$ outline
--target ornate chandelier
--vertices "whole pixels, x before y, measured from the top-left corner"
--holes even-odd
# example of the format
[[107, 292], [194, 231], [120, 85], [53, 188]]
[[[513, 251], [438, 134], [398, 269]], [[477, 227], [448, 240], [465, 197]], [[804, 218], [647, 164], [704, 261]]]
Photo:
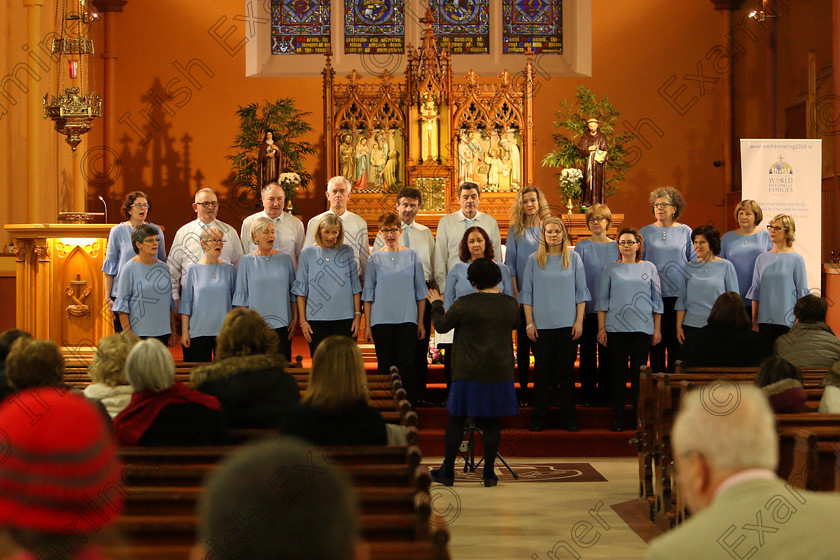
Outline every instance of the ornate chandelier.
[[53, 39], [51, 50], [56, 69], [56, 95], [45, 94], [43, 101], [44, 109], [44, 117], [54, 121], [56, 131], [65, 136], [65, 141], [71, 146], [74, 156], [82, 135], [88, 132], [92, 127], [93, 118], [101, 116], [101, 97], [95, 93], [93, 83], [92, 60], [94, 48], [90, 30], [91, 23], [98, 19], [98, 14], [90, 9], [86, 0], [57, 0], [56, 5], [55, 26], [58, 37]]

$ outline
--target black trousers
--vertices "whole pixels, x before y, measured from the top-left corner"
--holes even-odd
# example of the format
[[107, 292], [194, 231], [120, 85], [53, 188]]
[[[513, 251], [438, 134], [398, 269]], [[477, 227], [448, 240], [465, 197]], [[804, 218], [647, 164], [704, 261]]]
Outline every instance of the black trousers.
[[609, 400], [610, 388], [610, 376], [609, 349], [597, 342], [598, 326], [597, 312], [585, 315], [583, 325], [583, 332], [579, 340], [580, 344], [580, 365], [579, 369], [583, 398], [590, 401], [597, 400], [605, 401]]
[[378, 373], [388, 375], [391, 366], [397, 366], [403, 380], [409, 402], [415, 405], [419, 393], [416, 373], [415, 375], [417, 325], [413, 323], [404, 323], [400, 324], [380, 324], [371, 326], [378, 363]]
[[639, 376], [640, 367], [644, 364], [651, 347], [651, 335], [643, 332], [613, 332], [607, 334], [610, 353], [611, 368], [611, 391], [614, 419], [623, 424], [626, 395], [626, 379], [630, 376], [634, 423], [638, 404]]
[[[661, 319], [661, 329], [662, 339], [660, 343], [650, 348], [650, 366], [653, 372], [664, 372], [673, 373], [680, 346], [676, 336], [676, 313], [675, 309], [676, 297], [662, 297], [664, 310]], [[666, 362], [666, 349], [667, 351], [667, 365]]]
[[[168, 347], [168, 344], [170, 336], [171, 335], [168, 334], [164, 335], [149, 337], [137, 337], [143, 340], [149, 339], [150, 338], [154, 338], [158, 340]], [[188, 361], [185, 358], [184, 361]]]
[[216, 336], [205, 336], [203, 337], [190, 337], [190, 348], [182, 346], [184, 353], [184, 362], [211, 362], [216, 345]]
[[417, 381], [417, 399], [422, 400], [426, 400], [426, 386], [428, 375], [428, 360], [430, 337], [432, 328], [431, 319], [430, 307], [428, 304], [424, 310], [424, 314], [422, 319], [425, 330], [425, 335], [423, 339], [418, 339], [415, 344], [416, 353], [415, 354], [415, 373]]
[[[482, 430], [483, 436], [484, 462], [484, 477], [490, 478], [489, 474], [493, 474], [495, 459], [499, 448], [501, 433], [501, 417], [496, 417], [475, 417], [476, 426]], [[450, 415], [445, 432], [445, 463], [453, 464], [464, 436], [464, 428], [467, 417]]]
[[532, 341], [528, 338], [526, 330], [527, 323], [525, 317], [524, 311], [522, 306], [520, 306], [520, 322], [517, 331], [517, 346], [516, 350], [517, 372], [517, 377], [520, 387], [520, 393], [527, 401], [527, 394], [530, 370], [530, 353], [533, 345]]
[[342, 335], [352, 338], [352, 327], [353, 319], [344, 319], [346, 320], [324, 321], [309, 321], [308, 324], [312, 330], [311, 341], [309, 344], [310, 353], [310, 357], [314, 356], [315, 351], [320, 342], [332, 335]]
[[552, 386], [557, 387], [559, 395], [561, 420], [565, 422], [576, 420], [574, 401], [574, 364], [577, 348], [577, 341], [571, 339], [572, 327], [555, 329], [539, 329], [537, 339], [533, 346], [535, 357], [535, 379], [533, 395], [533, 420], [543, 422], [547, 420]]
[[292, 347], [291, 340], [289, 340], [287, 327], [278, 327], [280, 328], [273, 329], [278, 336], [279, 340], [278, 347], [278, 352], [284, 355], [288, 363], [292, 364], [291, 347]]
[[777, 338], [789, 332], [791, 327], [784, 325], [761, 323], [758, 326], [760, 335], [765, 338], [770, 348], [772, 349]]

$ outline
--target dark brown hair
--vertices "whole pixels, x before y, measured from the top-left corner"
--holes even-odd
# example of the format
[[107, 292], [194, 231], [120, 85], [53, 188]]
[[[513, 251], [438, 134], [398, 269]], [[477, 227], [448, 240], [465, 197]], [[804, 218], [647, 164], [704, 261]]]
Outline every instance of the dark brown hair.
[[470, 252], [467, 240], [472, 232], [480, 232], [484, 238], [485, 242], [485, 248], [484, 257], [492, 260], [495, 258], [493, 246], [489, 236], [484, 229], [478, 226], [472, 226], [466, 230], [462, 238], [459, 248], [459, 257], [462, 262], [468, 262], [470, 259]]
[[737, 330], [748, 330], [751, 326], [751, 320], [747, 313], [741, 296], [736, 292], [723, 292], [716, 300], [708, 317], [708, 323], [724, 326], [729, 326]]
[[134, 203], [137, 198], [146, 198], [150, 210], [151, 207], [151, 203], [149, 198], [144, 192], [140, 191], [134, 191], [127, 194], [125, 198], [121, 207], [121, 212], [126, 218], [130, 217], [130, 213], [131, 207]]

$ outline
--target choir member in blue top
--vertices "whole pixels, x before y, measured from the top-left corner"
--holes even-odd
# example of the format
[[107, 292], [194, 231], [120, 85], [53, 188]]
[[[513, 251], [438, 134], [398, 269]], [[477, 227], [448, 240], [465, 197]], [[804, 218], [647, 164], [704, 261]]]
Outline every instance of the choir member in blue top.
[[[465, 295], [475, 293], [475, 289], [467, 278], [467, 271], [469, 266], [475, 259], [482, 258], [495, 259], [493, 247], [489, 237], [483, 228], [475, 225], [466, 230], [462, 238], [459, 250], [460, 261], [451, 268], [446, 278], [446, 286], [444, 294], [444, 309], [448, 309], [457, 299]], [[499, 285], [501, 293], [513, 297], [513, 281], [509, 268], [502, 263], [496, 262], [502, 274], [502, 281]]]
[[658, 271], [653, 263], [642, 260], [644, 239], [634, 228], [624, 228], [619, 232], [618, 241], [620, 260], [606, 265], [602, 274], [596, 308], [599, 326], [599, 342], [610, 348], [611, 376], [611, 394], [614, 416], [614, 431], [623, 431], [626, 382], [629, 373], [631, 385], [633, 409], [633, 425], [635, 425], [638, 391], [639, 369], [644, 363], [651, 345], [661, 341], [661, 320], [663, 308]]
[[291, 341], [296, 328], [298, 311], [295, 299], [291, 292], [295, 277], [294, 266], [291, 255], [274, 248], [276, 237], [275, 225], [272, 219], [260, 216], [250, 225], [249, 242], [256, 244], [258, 249], [241, 257], [238, 267], [236, 289], [232, 304], [237, 307], [246, 307], [259, 313], [268, 326], [276, 332], [279, 338], [279, 352], [285, 356], [287, 362], [291, 362]]
[[210, 362], [216, 346], [216, 338], [227, 314], [232, 308], [232, 301], [236, 284], [236, 270], [233, 264], [222, 261], [220, 257], [225, 241], [223, 232], [214, 225], [201, 231], [200, 242], [205, 254], [195, 263], [188, 265], [182, 280], [181, 300], [178, 310], [181, 316], [182, 330], [181, 340], [183, 348], [185, 362]]
[[[119, 314], [122, 330], [132, 332], [141, 339], [155, 338], [170, 346], [174, 346], [176, 341], [174, 301], [171, 294], [171, 277], [167, 265], [156, 258], [159, 242], [159, 230], [149, 224], [141, 224], [132, 231], [132, 246], [136, 256], [125, 263], [122, 268], [113, 309]], [[165, 292], [167, 282], [169, 294]]]
[[580, 255], [585, 271], [587, 287], [592, 298], [586, 302], [583, 330], [580, 340], [580, 376], [584, 402], [584, 406], [590, 406], [595, 401], [608, 402], [610, 385], [608, 349], [597, 342], [598, 323], [595, 308], [595, 301], [599, 292], [601, 274], [607, 263], [617, 261], [619, 257], [618, 245], [605, 234], [611, 226], [612, 215], [608, 205], [597, 203], [586, 209], [587, 227], [591, 233], [589, 238], [580, 240], [574, 247], [574, 251]]
[[[119, 273], [123, 265], [135, 256], [131, 239], [132, 232], [138, 225], [145, 224], [150, 208], [150, 203], [146, 194], [140, 191], [133, 191], [126, 196], [121, 207], [121, 212], [127, 220], [113, 227], [110, 232], [102, 271], [104, 275], [106, 299], [105, 303], [111, 309], [116, 296]], [[158, 242], [156, 258], [161, 261], [166, 262], [165, 242], [163, 233], [158, 226], [151, 224], [158, 232]], [[122, 328], [118, 316], [114, 313], [114, 326], [115, 332], [121, 332]]]
[[560, 396], [560, 413], [564, 430], [579, 431], [574, 406], [574, 364], [577, 353], [577, 342], [583, 331], [585, 304], [590, 298], [583, 265], [579, 255], [569, 249], [568, 235], [560, 218], [551, 216], [544, 219], [542, 229], [542, 240], [536, 253], [530, 256], [522, 276], [519, 300], [525, 312], [527, 337], [534, 343], [535, 363], [534, 404], [531, 431], [541, 431], [545, 429], [548, 417], [551, 386], [556, 386]]
[[734, 266], [728, 261], [717, 256], [720, 251], [721, 243], [719, 231], [713, 225], [702, 225], [692, 231], [692, 239], [698, 259], [687, 264], [683, 283], [675, 306], [677, 321], [677, 335], [679, 343], [683, 344], [686, 337], [690, 331], [706, 326], [714, 303], [721, 294], [727, 292], [738, 292], [738, 281]]
[[766, 229], [758, 227], [763, 219], [762, 209], [756, 201], [747, 199], [740, 202], [735, 209], [735, 215], [739, 228], [725, 233], [721, 240], [721, 249], [720, 256], [731, 262], [735, 268], [742, 299], [751, 316], [751, 302], [746, 299], [746, 294], [751, 285], [756, 260], [758, 256], [769, 251], [772, 247], [769, 233]]
[[367, 261], [362, 298], [367, 319], [365, 330], [365, 341], [374, 341], [379, 374], [387, 374], [392, 366], [397, 366], [405, 384], [408, 400], [415, 405], [420, 393], [416, 375], [414, 354], [406, 350], [414, 347], [416, 339], [425, 337], [423, 322], [417, 320], [424, 315], [427, 291], [422, 263], [417, 251], [407, 248], [400, 244], [401, 227], [399, 218], [394, 213], [385, 213], [379, 217], [379, 233], [385, 244], [382, 249], [373, 253]]
[[301, 253], [292, 292], [297, 298], [298, 314], [301, 331], [308, 343], [312, 356], [320, 342], [330, 335], [342, 335], [354, 338], [358, 335], [361, 313], [361, 303], [360, 294], [362, 290], [353, 249], [344, 243], [344, 232], [343, 221], [336, 214], [326, 213], [320, 219], [313, 234], [315, 244], [304, 248]]
[[779, 214], [774, 217], [771, 223], [767, 226], [773, 245], [772, 250], [757, 257], [751, 286], [746, 297], [752, 301], [752, 315], [753, 329], [757, 328], [771, 346], [779, 336], [787, 333], [793, 324], [793, 309], [798, 299], [808, 294], [807, 277], [804, 258], [792, 248], [795, 237], [795, 222], [790, 215]]
[[645, 240], [645, 259], [654, 264], [658, 272], [661, 284], [661, 295], [664, 307], [662, 318], [662, 342], [653, 346], [650, 351], [650, 365], [654, 372], [673, 372], [680, 346], [676, 334], [676, 318], [675, 305], [683, 280], [685, 267], [687, 263], [696, 259], [691, 238], [692, 228], [676, 221], [685, 209], [685, 202], [681, 192], [671, 187], [663, 187], [653, 190], [649, 199], [656, 222], [642, 228], [639, 233]]
[[[510, 224], [507, 236], [505, 258], [505, 263], [513, 278], [513, 296], [518, 298], [522, 276], [529, 256], [536, 252], [540, 242], [542, 219], [551, 215], [550, 209], [544, 195], [536, 186], [531, 185], [523, 188], [518, 192], [511, 209]], [[520, 387], [520, 402], [524, 403], [529, 400], [527, 396], [530, 367], [531, 344], [526, 332], [524, 312], [520, 306], [520, 320], [517, 336], [516, 354], [517, 360], [517, 376]]]

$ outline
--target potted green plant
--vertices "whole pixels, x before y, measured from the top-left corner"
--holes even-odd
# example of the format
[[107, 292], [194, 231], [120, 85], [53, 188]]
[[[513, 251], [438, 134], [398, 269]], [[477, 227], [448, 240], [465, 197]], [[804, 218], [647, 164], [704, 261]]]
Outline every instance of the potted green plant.
[[[307, 188], [312, 176], [306, 169], [304, 163], [306, 156], [315, 154], [315, 149], [310, 143], [302, 139], [313, 130], [306, 119], [311, 113], [298, 111], [292, 98], [284, 98], [271, 102], [266, 101], [261, 107], [257, 102], [240, 108], [236, 112], [240, 122], [238, 131], [232, 147], [237, 152], [225, 157], [232, 161], [232, 169], [237, 189], [235, 199], [241, 203], [259, 205], [261, 184], [261, 166], [259, 148], [264, 142], [268, 131], [272, 132], [273, 145], [281, 154], [282, 167], [276, 179], [283, 186], [287, 203], [287, 212], [291, 207], [290, 201], [298, 195], [298, 187]], [[288, 176], [283, 180], [283, 174], [296, 174], [296, 181], [290, 180]]]

